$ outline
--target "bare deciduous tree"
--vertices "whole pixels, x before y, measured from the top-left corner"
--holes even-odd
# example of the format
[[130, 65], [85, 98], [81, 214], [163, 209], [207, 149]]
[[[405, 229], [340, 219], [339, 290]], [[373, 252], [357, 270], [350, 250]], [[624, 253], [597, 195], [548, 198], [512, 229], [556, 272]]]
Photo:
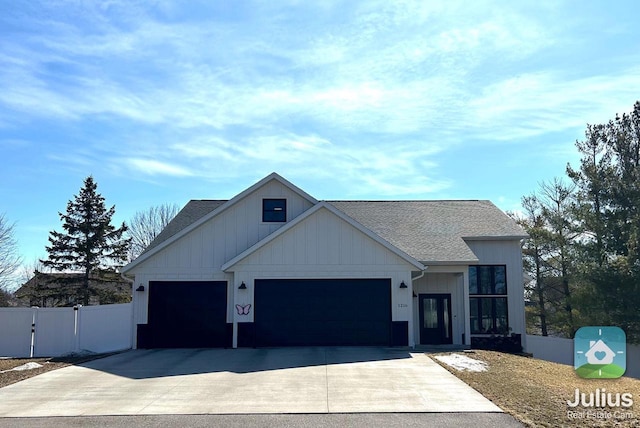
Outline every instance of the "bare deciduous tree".
[[48, 273], [52, 273], [53, 271], [51, 268], [47, 267], [42, 263], [40, 259], [36, 258], [37, 259], [33, 259], [31, 263], [23, 263], [21, 268], [19, 272], [19, 280], [22, 285], [27, 282], [34, 276], [36, 272]]
[[18, 245], [14, 235], [14, 224], [9, 224], [4, 214], [0, 214], [0, 289], [7, 289], [14, 281], [14, 274], [20, 265], [21, 259], [18, 253]]
[[178, 204], [161, 204], [163, 205], [154, 206], [145, 211], [140, 211], [136, 213], [129, 223], [129, 229], [128, 233], [131, 238], [131, 245], [130, 249], [129, 260], [132, 260], [139, 256], [175, 216], [179, 210]]

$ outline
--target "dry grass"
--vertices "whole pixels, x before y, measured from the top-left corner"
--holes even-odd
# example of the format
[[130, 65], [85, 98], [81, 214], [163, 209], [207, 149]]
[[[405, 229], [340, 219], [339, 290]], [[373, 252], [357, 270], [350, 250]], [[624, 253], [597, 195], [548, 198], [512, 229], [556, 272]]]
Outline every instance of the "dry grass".
[[[32, 377], [46, 372], [67, 366], [81, 363], [114, 354], [97, 354], [78, 356], [73, 356], [50, 358], [16, 358], [0, 359], [0, 372], [7, 371], [0, 374], [0, 388]], [[34, 362], [42, 365], [42, 367], [34, 369], [17, 371], [11, 369], [30, 362]]]
[[[476, 351], [466, 356], [488, 363], [489, 369], [485, 372], [464, 372], [458, 371], [434, 359], [448, 370], [527, 426], [536, 427], [552, 427], [569, 426], [586, 427], [603, 426], [640, 427], [640, 380], [628, 378], [596, 380], [579, 378], [574, 372], [573, 367], [526, 357], [487, 351]], [[570, 408], [567, 404], [567, 400], [573, 401], [576, 388], [588, 394], [599, 388], [605, 388], [607, 392], [632, 393], [635, 406], [630, 408], [610, 408], [600, 409], [613, 415], [611, 419], [598, 419], [593, 416], [583, 419], [569, 419], [568, 410], [583, 412], [583, 407]], [[622, 412], [632, 412], [634, 417], [630, 418], [628, 414], [623, 417]]]

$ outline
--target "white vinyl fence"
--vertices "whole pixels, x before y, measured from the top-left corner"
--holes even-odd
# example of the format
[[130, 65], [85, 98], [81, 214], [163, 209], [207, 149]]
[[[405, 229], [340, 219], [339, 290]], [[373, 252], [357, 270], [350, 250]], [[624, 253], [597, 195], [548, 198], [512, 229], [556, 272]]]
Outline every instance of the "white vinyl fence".
[[[526, 336], [526, 351], [533, 354], [534, 358], [570, 365], [573, 365], [574, 350], [573, 339], [528, 335]], [[636, 345], [627, 344], [627, 352], [626, 371], [624, 376], [640, 378], [640, 346]]]
[[101, 353], [128, 349], [132, 347], [132, 303], [125, 304], [92, 306], [69, 308], [0, 308], [0, 356], [9, 357], [54, 357], [76, 352], [86, 351]]

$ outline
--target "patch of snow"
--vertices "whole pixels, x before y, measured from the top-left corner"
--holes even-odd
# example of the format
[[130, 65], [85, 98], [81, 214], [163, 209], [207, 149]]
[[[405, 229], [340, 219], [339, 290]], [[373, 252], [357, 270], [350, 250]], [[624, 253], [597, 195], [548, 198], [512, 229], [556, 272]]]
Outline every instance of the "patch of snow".
[[33, 362], [29, 362], [27, 363], [8, 370], [0, 371], [0, 373], [3, 373], [11, 371], [18, 371], [29, 370], [38, 368], [42, 367], [42, 365], [38, 363]]
[[452, 355], [435, 356], [435, 358], [451, 367], [455, 368], [457, 370], [461, 371], [482, 372], [487, 371], [488, 367], [487, 363], [467, 357], [467, 356], [459, 354], [450, 354]]

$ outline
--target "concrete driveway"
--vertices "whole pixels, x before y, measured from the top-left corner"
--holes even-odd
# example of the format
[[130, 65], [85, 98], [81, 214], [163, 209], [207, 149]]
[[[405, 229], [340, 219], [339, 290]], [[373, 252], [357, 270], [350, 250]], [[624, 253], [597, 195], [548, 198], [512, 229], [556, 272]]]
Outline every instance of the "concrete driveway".
[[502, 412], [499, 408], [422, 353], [383, 348], [317, 348], [136, 350], [46, 373], [0, 389], [0, 417], [76, 416], [91, 415], [215, 414], [402, 412]]

